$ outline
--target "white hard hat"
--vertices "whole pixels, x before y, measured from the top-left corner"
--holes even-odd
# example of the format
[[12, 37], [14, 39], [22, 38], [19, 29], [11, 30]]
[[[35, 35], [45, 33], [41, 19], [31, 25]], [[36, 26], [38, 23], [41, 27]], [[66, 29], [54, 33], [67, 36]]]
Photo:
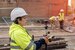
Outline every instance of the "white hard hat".
[[11, 21], [13, 21], [18, 17], [22, 17], [26, 15], [28, 15], [23, 8], [17, 7], [18, 8], [14, 8], [11, 12], [10, 17], [11, 15]]
[[65, 10], [61, 9], [60, 12], [63, 12]]

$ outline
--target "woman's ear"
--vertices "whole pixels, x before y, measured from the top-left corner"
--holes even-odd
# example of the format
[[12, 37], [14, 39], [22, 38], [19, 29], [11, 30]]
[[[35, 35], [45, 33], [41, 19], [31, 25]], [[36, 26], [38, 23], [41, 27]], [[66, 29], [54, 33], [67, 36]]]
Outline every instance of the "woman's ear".
[[23, 18], [19, 18], [17, 19], [18, 23], [21, 23], [22, 19]]
[[19, 19], [17, 19], [17, 20], [19, 24], [21, 20]]
[[21, 18], [16, 19], [19, 21], [20, 21], [23, 19]]
[[16, 20], [19, 21], [19, 19]]

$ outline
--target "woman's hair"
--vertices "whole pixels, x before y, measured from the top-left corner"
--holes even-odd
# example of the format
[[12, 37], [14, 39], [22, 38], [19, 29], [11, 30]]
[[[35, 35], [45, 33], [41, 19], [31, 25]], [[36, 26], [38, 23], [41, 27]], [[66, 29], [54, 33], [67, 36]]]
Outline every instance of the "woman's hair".
[[13, 22], [16, 24], [18, 24], [18, 20], [22, 20], [22, 17], [17, 17]]

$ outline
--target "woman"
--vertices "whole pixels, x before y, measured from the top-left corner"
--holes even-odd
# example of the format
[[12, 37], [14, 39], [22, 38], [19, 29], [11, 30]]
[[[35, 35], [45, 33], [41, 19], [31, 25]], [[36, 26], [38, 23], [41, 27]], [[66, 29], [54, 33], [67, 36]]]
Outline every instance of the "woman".
[[13, 22], [11, 26], [10, 25], [9, 35], [11, 39], [10, 41], [11, 43], [10, 42], [11, 50], [38, 50], [43, 44], [47, 44], [48, 43], [48, 39], [49, 38], [45, 37], [37, 41], [34, 41], [25, 28], [23, 27], [26, 23], [26, 19], [28, 14], [27, 14], [23, 8], [17, 7], [18, 8], [14, 8], [11, 12], [10, 17], [11, 15], [11, 21]]

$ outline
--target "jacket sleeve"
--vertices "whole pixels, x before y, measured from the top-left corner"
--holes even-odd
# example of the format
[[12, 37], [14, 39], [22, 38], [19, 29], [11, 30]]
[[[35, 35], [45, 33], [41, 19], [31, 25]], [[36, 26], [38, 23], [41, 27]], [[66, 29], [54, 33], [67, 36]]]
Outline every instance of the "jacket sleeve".
[[18, 45], [23, 49], [29, 49], [29, 47], [34, 46], [34, 44], [31, 40], [32, 38], [26, 33], [28, 32], [24, 32], [20, 30], [16, 30], [18, 31], [15, 31], [13, 37], [14, 35], [14, 39], [17, 44]]
[[36, 50], [40, 49], [43, 44], [46, 44], [44, 39], [42, 38], [39, 40], [34, 42], [36, 45]]

